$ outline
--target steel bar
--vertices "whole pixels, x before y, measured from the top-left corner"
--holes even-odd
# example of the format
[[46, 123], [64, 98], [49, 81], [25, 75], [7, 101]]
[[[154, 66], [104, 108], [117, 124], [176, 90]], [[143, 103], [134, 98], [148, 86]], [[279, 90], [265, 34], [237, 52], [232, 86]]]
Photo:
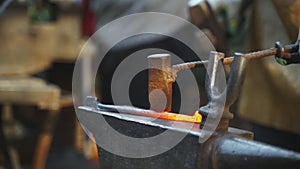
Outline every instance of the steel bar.
[[[111, 117], [111, 118], [129, 122], [142, 124], [147, 126], [156, 127], [166, 130], [170, 130], [175, 131], [181, 133], [186, 133], [202, 138], [207, 134], [208, 134], [214, 131], [207, 131], [201, 130], [199, 126], [201, 124], [193, 124], [185, 122], [179, 121], [172, 121], [161, 119], [157, 119], [155, 118], [136, 115], [128, 114], [120, 114], [113, 112], [100, 110], [90, 109], [90, 107], [86, 106], [82, 106], [80, 107], [79, 108], [79, 112], [78, 116], [83, 117], [81, 120], [81, 123], [88, 128], [95, 128], [95, 132], [97, 131], [97, 127], [101, 126], [101, 122], [97, 116]], [[116, 124], [112, 123], [111, 125], [113, 126]], [[95, 123], [97, 119], [98, 121], [99, 122]], [[107, 120], [107, 118], [104, 119]]]
[[193, 116], [183, 114], [171, 113], [173, 112], [160, 111], [160, 112], [152, 110], [138, 108], [136, 107], [121, 105], [111, 105], [103, 104], [99, 103], [98, 106], [99, 109], [105, 111], [113, 112], [115, 113], [128, 114], [140, 116], [155, 118], [168, 120], [175, 121], [179, 121], [195, 123], [201, 123], [202, 119], [202, 116], [197, 110]]

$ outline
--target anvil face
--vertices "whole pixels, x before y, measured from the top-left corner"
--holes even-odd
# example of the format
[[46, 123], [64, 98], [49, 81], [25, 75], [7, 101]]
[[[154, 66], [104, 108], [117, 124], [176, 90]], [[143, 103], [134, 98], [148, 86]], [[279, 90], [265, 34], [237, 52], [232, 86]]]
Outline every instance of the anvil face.
[[[148, 117], [144, 117], [132, 115], [122, 114], [100, 111], [98, 111], [87, 106], [79, 107], [78, 116], [85, 117], [80, 120], [83, 124], [93, 135], [96, 140], [99, 139], [101, 134], [97, 133], [102, 124], [96, 123], [91, 123], [91, 121], [95, 121], [99, 116], [103, 116], [107, 123], [111, 124], [114, 129], [119, 132], [128, 136], [138, 138], [144, 138], [151, 137], [164, 132], [167, 130], [171, 130], [176, 134], [187, 134], [179, 143], [169, 150], [161, 154], [145, 158], [131, 158], [119, 156], [112, 153], [99, 146], [98, 145], [99, 157], [99, 161], [100, 169], [106, 169], [110, 168], [117, 169], [156, 169], [160, 168], [177, 169], [196, 169], [199, 165], [199, 153], [200, 147], [199, 138], [204, 134], [200, 132], [199, 124], [195, 124], [191, 129], [191, 125], [184, 122], [172, 122], [161, 119], [153, 119]], [[158, 144], [155, 148], [165, 148]]]

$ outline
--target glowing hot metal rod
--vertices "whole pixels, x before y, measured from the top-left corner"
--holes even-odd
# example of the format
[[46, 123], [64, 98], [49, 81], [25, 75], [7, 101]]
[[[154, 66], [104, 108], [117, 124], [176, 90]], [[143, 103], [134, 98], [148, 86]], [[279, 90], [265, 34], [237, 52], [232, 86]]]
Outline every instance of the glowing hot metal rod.
[[152, 110], [138, 108], [130, 106], [116, 105], [98, 104], [98, 108], [103, 111], [116, 112], [116, 113], [127, 114], [135, 115], [161, 119], [176, 121], [190, 122], [193, 123], [200, 123], [202, 120], [202, 116], [197, 110], [193, 116], [181, 114], [173, 113], [172, 112], [160, 111], [160, 112]]

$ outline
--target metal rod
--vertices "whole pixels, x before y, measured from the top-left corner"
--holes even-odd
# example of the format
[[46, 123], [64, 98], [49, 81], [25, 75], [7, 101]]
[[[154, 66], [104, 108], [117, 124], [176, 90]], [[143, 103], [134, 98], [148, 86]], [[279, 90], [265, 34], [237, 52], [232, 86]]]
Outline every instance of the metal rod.
[[98, 106], [99, 109], [103, 111], [114, 112], [118, 113], [134, 115], [147, 117], [156, 118], [174, 121], [178, 121], [196, 123], [200, 123], [202, 120], [202, 115], [199, 113], [201, 112], [196, 111], [194, 115], [190, 116], [191, 115], [180, 114], [169, 112], [163, 111], [159, 112], [152, 110], [138, 108], [130, 106], [115, 105], [111, 105], [103, 104], [99, 103]]
[[[180, 71], [183, 70], [195, 68], [199, 67], [203, 67], [203, 66], [208, 64], [210, 62], [207, 60], [203, 60], [205, 61], [198, 61], [185, 63], [181, 64], [173, 65], [172, 68], [172, 72], [175, 74]], [[255, 52], [244, 54], [244, 57], [248, 58], [249, 60], [261, 58], [274, 55], [276, 54], [276, 48], [272, 48], [264, 50]], [[232, 64], [234, 57], [232, 56], [233, 57], [228, 57], [223, 59], [222, 63], [224, 64], [222, 65], [228, 65]]]

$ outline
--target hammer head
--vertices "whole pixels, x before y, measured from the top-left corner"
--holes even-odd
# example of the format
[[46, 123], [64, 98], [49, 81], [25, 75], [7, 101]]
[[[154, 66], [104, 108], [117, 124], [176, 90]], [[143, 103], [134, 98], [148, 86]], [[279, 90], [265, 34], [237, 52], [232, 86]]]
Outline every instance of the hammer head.
[[171, 55], [167, 54], [154, 54], [156, 55], [152, 55], [148, 56], [149, 69], [149, 101], [152, 109], [156, 111], [171, 111], [172, 105], [172, 84], [175, 80], [173, 78], [171, 73], [172, 69], [171, 64]]

